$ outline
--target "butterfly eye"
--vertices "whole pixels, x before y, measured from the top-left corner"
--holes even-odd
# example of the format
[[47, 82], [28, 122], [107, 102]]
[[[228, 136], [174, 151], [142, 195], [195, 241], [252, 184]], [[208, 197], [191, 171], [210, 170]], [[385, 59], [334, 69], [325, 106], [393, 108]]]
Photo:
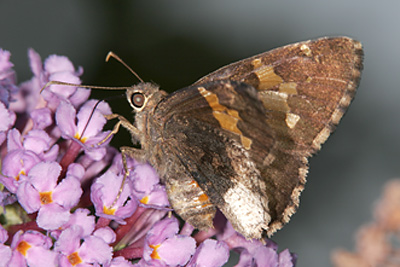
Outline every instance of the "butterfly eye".
[[133, 93], [131, 97], [131, 101], [134, 107], [139, 108], [141, 108], [144, 104], [145, 100], [145, 96], [141, 93]]

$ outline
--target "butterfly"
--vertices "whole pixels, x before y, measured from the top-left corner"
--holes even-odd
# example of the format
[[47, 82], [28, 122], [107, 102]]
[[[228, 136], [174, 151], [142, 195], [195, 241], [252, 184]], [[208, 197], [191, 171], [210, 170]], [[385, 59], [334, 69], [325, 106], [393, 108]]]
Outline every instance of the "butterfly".
[[125, 146], [120, 148], [126, 170], [126, 157], [132, 157], [142, 162], [148, 162], [155, 168], [166, 187], [169, 200], [175, 212], [184, 220], [196, 228], [203, 230], [213, 227], [213, 219], [218, 208], [222, 212], [236, 230], [247, 238], [260, 238], [264, 235], [271, 236], [288, 222], [299, 205], [299, 197], [305, 185], [308, 168], [308, 158], [320, 149], [342, 117], [352, 100], [359, 84], [362, 67], [363, 52], [361, 43], [347, 37], [324, 38], [291, 44], [227, 65], [209, 74], [187, 87], [168, 94], [153, 83], [141, 82], [126, 89], [126, 97], [134, 112], [134, 122], [118, 114], [109, 115], [107, 119], [119, 119], [113, 133], [122, 125], [131, 133], [133, 143], [140, 143], [139, 148]]

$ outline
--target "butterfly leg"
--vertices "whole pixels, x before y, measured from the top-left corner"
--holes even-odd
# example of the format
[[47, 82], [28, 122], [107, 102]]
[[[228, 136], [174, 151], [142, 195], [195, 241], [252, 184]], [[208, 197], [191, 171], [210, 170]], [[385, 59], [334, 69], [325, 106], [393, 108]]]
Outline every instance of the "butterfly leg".
[[[114, 206], [120, 197], [127, 178], [130, 173], [127, 162], [127, 157], [134, 158], [140, 162], [145, 162], [145, 154], [143, 150], [131, 147], [124, 146], [120, 148], [123, 164], [124, 169], [125, 171], [123, 179], [118, 193], [111, 207]], [[110, 138], [110, 137], [118, 132], [121, 125], [128, 130], [132, 137], [136, 139], [137, 136], [139, 136], [139, 132], [137, 128], [124, 117], [118, 114], [112, 114], [108, 115], [105, 115], [105, 119], [109, 120], [117, 118], [118, 122], [114, 126], [112, 130], [99, 144], [99, 145], [103, 143]]]
[[127, 157], [133, 158], [138, 161], [141, 162], [145, 162], [146, 160], [145, 155], [145, 151], [140, 149], [135, 148], [126, 146], [122, 147], [120, 147], [124, 169], [125, 170], [125, 174], [123, 179], [120, 191], [122, 191], [122, 189], [127, 177], [128, 177], [130, 173], [127, 162]]
[[118, 132], [120, 125], [121, 125], [128, 130], [132, 137], [138, 138], [137, 137], [141, 135], [139, 131], [131, 122], [121, 115], [117, 114], [111, 114], [109, 115], [105, 115], [104, 117], [108, 120], [114, 119], [116, 118], [119, 120], [115, 126], [111, 134], [116, 134], [114, 133]]
[[127, 157], [135, 158], [139, 161], [143, 160], [144, 162], [144, 151], [140, 149], [138, 149], [131, 147], [130, 147], [125, 146], [120, 148], [122, 159], [124, 170], [125, 171], [123, 179], [121, 183], [119, 191], [117, 195], [110, 208], [112, 208], [116, 203], [122, 194], [123, 188], [126, 182], [126, 180], [130, 173], [127, 162]]
[[118, 193], [113, 202], [109, 208], [111, 209], [116, 203], [122, 194], [123, 188], [125, 186], [127, 177], [130, 175], [130, 170], [128, 167], [127, 158], [130, 157], [135, 159], [141, 162], [145, 161], [145, 154], [143, 150], [131, 147], [123, 146], [125, 147], [120, 147], [124, 171], [124, 176], [119, 189]]
[[135, 127], [124, 117], [118, 114], [112, 114], [108, 115], [104, 115], [104, 117], [108, 120], [118, 118], [119, 121], [115, 124], [111, 132], [102, 140], [97, 144], [100, 145], [107, 141], [110, 137], [118, 132], [121, 125], [128, 130], [132, 137], [134, 137], [139, 136], [139, 132], [136, 127]]

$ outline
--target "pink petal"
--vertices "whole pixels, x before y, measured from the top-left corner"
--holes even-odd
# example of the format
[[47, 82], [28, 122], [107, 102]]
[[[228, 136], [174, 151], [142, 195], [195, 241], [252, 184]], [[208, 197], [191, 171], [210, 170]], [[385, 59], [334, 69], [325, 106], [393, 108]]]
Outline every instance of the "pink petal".
[[159, 255], [163, 261], [169, 265], [175, 266], [178, 265], [182, 266], [186, 264], [190, 258], [195, 252], [196, 246], [196, 242], [192, 237], [184, 236], [175, 236], [166, 240], [165, 240], [157, 250]]
[[55, 244], [54, 250], [58, 252], [62, 252], [64, 254], [68, 255], [78, 250], [80, 246], [80, 242], [82, 237], [82, 229], [81, 227], [76, 225], [72, 225], [72, 226], [62, 231], [58, 239]]
[[105, 114], [110, 114], [111, 110], [109, 106], [106, 102], [100, 102], [97, 106], [95, 110], [93, 110], [97, 102], [97, 101], [93, 100], [89, 100], [91, 101], [86, 102], [84, 106], [80, 109], [77, 116], [78, 120], [78, 130], [83, 136], [87, 137], [91, 137], [96, 135], [100, 132], [107, 121], [104, 117]]
[[165, 240], [165, 239], [173, 236], [178, 233], [179, 229], [179, 225], [177, 219], [173, 218], [167, 218], [155, 224], [149, 232], [149, 243], [152, 244], [159, 244]]
[[[51, 81], [58, 81], [67, 82], [73, 84], [80, 84], [81, 82], [79, 78], [74, 74], [70, 72], [56, 72], [58, 73], [51, 74], [48, 79]], [[51, 85], [50, 87], [49, 85], [49, 90], [57, 95], [67, 99], [68, 98], [72, 95], [74, 94], [77, 89], [77, 87], [76, 86], [64, 85]]]
[[30, 181], [35, 188], [40, 192], [46, 192], [53, 191], [57, 184], [58, 178], [61, 172], [61, 166], [56, 162], [41, 162], [36, 165], [29, 171], [28, 176], [30, 177]]
[[37, 129], [35, 131], [35, 129], [30, 131], [24, 136], [24, 140], [23, 144], [25, 149], [30, 150], [34, 152], [39, 155], [40, 154], [49, 149], [50, 145], [51, 139], [47, 133], [45, 131]]
[[159, 177], [154, 168], [153, 168], [148, 164], [137, 164], [134, 169], [133, 174], [133, 181], [134, 189], [139, 192], [149, 192], [152, 188], [154, 185], [159, 183]]
[[36, 109], [31, 112], [30, 115], [30, 116], [34, 122], [34, 128], [39, 129], [43, 129], [49, 126], [53, 123], [51, 111], [47, 108], [39, 108], [41, 109]]
[[79, 180], [81, 180], [85, 174], [85, 169], [81, 164], [77, 163], [73, 163], [68, 166], [67, 175], [69, 175], [73, 176]]
[[69, 100], [74, 107], [77, 107], [87, 101], [91, 93], [91, 90], [84, 88], [82, 88], [78, 87], [73, 95], [70, 96]]
[[66, 102], [62, 101], [57, 109], [56, 114], [56, 121], [58, 126], [64, 135], [69, 137], [73, 137], [77, 132], [77, 128], [75, 124], [76, 112], [73, 106], [70, 104]]
[[11, 261], [12, 252], [10, 247], [3, 244], [0, 244], [0, 259], [1, 259], [0, 263], [0, 267], [5, 267], [10, 266], [9, 263], [10, 259]]
[[11, 54], [10, 52], [6, 50], [0, 49], [0, 72], [6, 71], [7, 70], [13, 67], [13, 64], [9, 61]]
[[28, 251], [26, 259], [28, 266], [39, 266], [54, 267], [58, 266], [57, 262], [58, 254], [53, 251], [46, 249], [42, 247], [31, 247]]
[[33, 73], [36, 77], [39, 77], [41, 72], [43, 71], [42, 67], [42, 63], [40, 55], [33, 49], [31, 47], [28, 51], [28, 55], [30, 63], [30, 66]]
[[52, 204], [43, 205], [40, 209], [38, 213], [37, 219], [36, 219], [38, 226], [46, 230], [55, 230], [62, 226], [69, 221], [70, 213], [69, 209], [66, 209], [54, 203], [50, 203]]
[[16, 118], [14, 113], [9, 111], [1, 101], [0, 104], [0, 122], [1, 120], [0, 127], [0, 131], [5, 131], [9, 129], [14, 123], [15, 119]]
[[55, 188], [53, 191], [52, 198], [53, 196], [53, 201], [59, 205], [67, 209], [69, 209], [77, 205], [83, 192], [81, 188], [81, 185], [79, 180], [72, 176], [66, 176]]
[[100, 264], [103, 264], [112, 260], [112, 248], [106, 243], [105, 243], [103, 239], [94, 236], [90, 236], [86, 238], [79, 250], [79, 254], [85, 262], [96, 262]]
[[204, 266], [222, 266], [228, 261], [229, 257], [229, 249], [228, 245], [224, 242], [214, 240], [210, 239], [206, 239], [208, 240], [203, 241], [197, 249], [195, 253], [187, 267]]
[[19, 131], [17, 129], [13, 128], [8, 132], [7, 139], [7, 150], [10, 151], [23, 148], [21, 140], [21, 135]]
[[23, 181], [19, 186], [17, 190], [17, 193], [18, 201], [28, 214], [35, 212], [40, 209], [41, 205], [41, 204], [38, 191], [27, 181]]
[[93, 233], [93, 237], [94, 236], [101, 238], [105, 243], [109, 244], [113, 243], [116, 239], [116, 233], [109, 227], [103, 227], [98, 229]]
[[67, 71], [71, 72], [75, 72], [75, 69], [71, 61], [66, 57], [65, 56], [51, 55], [45, 60], [44, 65], [45, 70], [50, 73], [60, 72]]
[[84, 237], [90, 235], [93, 231], [95, 227], [95, 217], [91, 215], [90, 214], [90, 210], [78, 208], [70, 217], [70, 219], [67, 224], [64, 225], [64, 229], [73, 226], [78, 226], [82, 229], [81, 236]]

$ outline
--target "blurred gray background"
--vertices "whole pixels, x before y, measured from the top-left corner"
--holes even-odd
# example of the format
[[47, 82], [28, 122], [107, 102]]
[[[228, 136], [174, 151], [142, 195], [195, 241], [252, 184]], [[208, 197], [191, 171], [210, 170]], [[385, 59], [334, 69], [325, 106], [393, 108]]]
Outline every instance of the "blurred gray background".
[[[94, 84], [114, 86], [135, 84], [137, 80], [117, 62], [103, 63], [108, 50], [113, 50], [135, 69], [144, 80], [157, 82], [165, 90], [170, 92], [188, 85], [207, 73], [231, 62], [293, 42], [324, 36], [345, 35], [355, 38], [363, 43], [365, 50], [364, 70], [360, 87], [355, 100], [337, 130], [323, 147], [322, 151], [311, 160], [307, 186], [301, 198], [300, 208], [289, 224], [273, 237], [281, 249], [288, 248], [299, 255], [298, 266], [330, 266], [330, 254], [333, 249], [340, 247], [352, 249], [354, 245], [354, 233], [359, 226], [372, 219], [371, 209], [379, 196], [385, 181], [400, 176], [399, 152], [400, 74], [400, 60], [399, 1], [326, 0], [290, 1], [223, 0], [195, 1], [109, 1], [105, 0], [67, 1], [22, 1], [0, 0], [0, 47], [11, 51], [20, 82], [31, 78], [27, 57], [27, 48], [32, 47], [44, 58], [51, 54], [67, 55], [76, 66], [82, 66], [85, 72], [82, 78], [85, 84]], [[128, 105], [119, 101], [114, 109], [128, 116], [129, 112], [118, 107]], [[129, 144], [129, 137], [124, 135], [124, 144]]]

